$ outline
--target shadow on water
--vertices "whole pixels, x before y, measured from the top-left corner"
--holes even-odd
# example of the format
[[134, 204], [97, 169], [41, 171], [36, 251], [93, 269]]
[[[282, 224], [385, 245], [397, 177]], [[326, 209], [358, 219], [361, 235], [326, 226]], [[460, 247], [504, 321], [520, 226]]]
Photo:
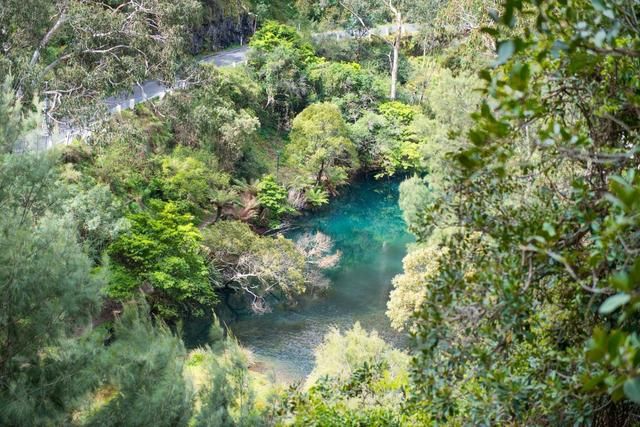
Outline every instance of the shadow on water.
[[332, 326], [345, 330], [349, 328], [358, 320], [366, 330], [375, 330], [388, 342], [400, 347], [405, 345], [404, 336], [393, 331], [385, 314], [392, 278], [402, 271], [402, 262], [407, 246], [414, 239], [407, 233], [398, 204], [398, 188], [400, 180], [375, 180], [371, 178], [364, 178], [354, 183], [325, 209], [307, 214], [296, 219], [294, 230], [288, 233], [287, 237], [294, 239], [302, 233], [320, 231], [330, 236], [343, 255], [339, 266], [327, 274], [331, 280], [331, 287], [320, 296], [305, 298], [293, 309], [277, 308], [272, 312], [261, 316], [247, 315], [228, 325], [242, 345], [249, 348], [268, 371], [274, 373], [277, 380], [286, 382], [304, 378], [311, 371], [314, 361], [313, 350]]

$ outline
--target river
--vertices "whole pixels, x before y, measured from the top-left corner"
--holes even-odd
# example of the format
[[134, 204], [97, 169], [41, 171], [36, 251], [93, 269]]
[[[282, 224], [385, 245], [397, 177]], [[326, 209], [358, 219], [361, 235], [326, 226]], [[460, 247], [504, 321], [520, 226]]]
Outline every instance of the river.
[[[312, 370], [314, 363], [314, 350], [332, 326], [344, 331], [358, 321], [367, 331], [376, 330], [380, 336], [397, 347], [403, 347], [406, 343], [405, 335], [394, 332], [385, 313], [393, 277], [402, 272], [402, 260], [413, 237], [407, 232], [398, 203], [398, 191], [400, 179], [378, 180], [362, 177], [347, 188], [325, 208], [307, 213], [293, 220], [293, 228], [286, 236], [293, 239], [306, 232], [321, 231], [333, 239], [336, 249], [343, 253], [338, 266], [327, 274], [331, 284], [328, 290], [317, 296], [303, 298], [295, 308], [275, 307], [271, 313], [260, 315], [245, 314], [227, 325], [240, 344], [251, 350], [261, 369], [277, 382], [289, 383], [304, 379]], [[185, 325], [185, 342], [191, 347], [204, 344], [207, 339], [210, 322], [205, 319], [188, 321]]]
[[324, 209], [306, 214], [294, 221], [295, 229], [286, 236], [294, 239], [302, 233], [320, 231], [330, 236], [343, 255], [339, 266], [327, 274], [332, 282], [329, 290], [320, 296], [304, 299], [295, 309], [277, 308], [272, 312], [261, 316], [248, 315], [229, 325], [233, 333], [242, 345], [250, 349], [256, 357], [278, 381], [288, 382], [304, 378], [313, 368], [314, 360], [313, 350], [332, 326], [345, 330], [349, 328], [358, 320], [366, 330], [375, 330], [386, 340], [400, 346], [404, 345], [404, 336], [393, 331], [385, 314], [392, 278], [402, 271], [402, 262], [407, 246], [414, 239], [407, 233], [398, 204], [398, 192], [399, 180], [375, 180], [371, 178], [364, 178], [355, 182]]

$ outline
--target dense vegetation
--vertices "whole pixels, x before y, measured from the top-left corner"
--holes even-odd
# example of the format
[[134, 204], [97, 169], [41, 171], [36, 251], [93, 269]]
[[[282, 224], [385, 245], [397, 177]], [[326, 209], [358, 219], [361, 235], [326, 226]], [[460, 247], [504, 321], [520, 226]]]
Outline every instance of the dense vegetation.
[[[626, 0], [505, 1], [501, 5], [488, 0], [418, 1], [242, 1], [231, 4], [209, 0], [149, 1], [9, 0], [0, 11], [0, 207], [0, 425], [381, 425], [633, 425], [640, 413], [640, 339], [637, 334], [640, 293], [640, 181], [638, 173], [640, 102], [640, 5]], [[321, 232], [289, 240], [280, 233], [298, 212], [314, 210], [331, 202], [359, 174], [404, 177], [399, 200], [408, 229], [417, 237], [404, 260], [404, 272], [394, 279], [387, 314], [393, 327], [411, 336], [410, 349], [398, 350], [358, 323], [349, 331], [330, 329], [316, 353], [316, 366], [303, 384], [272, 384], [244, 349], [214, 319], [206, 345], [187, 350], [180, 335], [184, 319], [268, 312], [275, 306], [293, 307], [302, 294], [321, 294], [330, 284], [325, 273], [339, 264], [341, 255]], [[180, 76], [188, 87], [113, 117], [99, 101], [150, 78], [173, 82]], [[21, 151], [41, 122], [41, 111], [49, 120], [93, 125], [90, 135], [46, 152]], [[225, 69], [198, 63], [194, 54], [239, 42], [253, 30], [246, 65]], [[419, 23], [420, 32], [371, 32], [377, 25]], [[343, 27], [355, 35], [341, 40], [312, 33]]]

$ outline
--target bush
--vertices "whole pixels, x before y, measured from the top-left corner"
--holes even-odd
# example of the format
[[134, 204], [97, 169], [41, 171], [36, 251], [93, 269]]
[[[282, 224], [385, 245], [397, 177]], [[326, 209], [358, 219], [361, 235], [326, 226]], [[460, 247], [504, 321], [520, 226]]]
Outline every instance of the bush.
[[152, 211], [128, 215], [132, 229], [109, 246], [108, 252], [114, 263], [112, 276], [108, 291], [109, 296], [120, 300], [133, 298], [140, 289], [145, 294], [153, 309], [165, 318], [174, 318], [185, 308], [195, 309], [199, 313], [201, 306], [212, 306], [216, 301], [210, 278], [210, 272], [200, 249], [201, 235], [198, 229], [192, 223], [193, 217], [180, 211], [174, 203], [155, 202]]
[[295, 209], [288, 204], [287, 198], [288, 194], [286, 189], [276, 182], [275, 178], [271, 175], [267, 175], [257, 184], [257, 196], [261, 206], [267, 209], [276, 219], [285, 214], [295, 212]]

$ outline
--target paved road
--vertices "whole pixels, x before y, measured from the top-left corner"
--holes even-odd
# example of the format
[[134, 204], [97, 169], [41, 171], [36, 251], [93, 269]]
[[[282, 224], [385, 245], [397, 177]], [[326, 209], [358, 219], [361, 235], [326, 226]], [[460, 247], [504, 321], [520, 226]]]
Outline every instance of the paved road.
[[[104, 101], [110, 113], [117, 113], [132, 108], [137, 104], [156, 98], [161, 98], [173, 90], [186, 87], [185, 82], [178, 81], [175, 88], [169, 88], [159, 81], [151, 80], [134, 87], [131, 92], [108, 98]], [[33, 131], [17, 149], [21, 151], [30, 150], [46, 150], [56, 145], [69, 143], [72, 139], [89, 135], [91, 129], [78, 129], [61, 122], [52, 132], [46, 129]], [[235, 66], [246, 62], [248, 47], [232, 49], [203, 57], [199, 62], [206, 63], [212, 63], [219, 67]], [[314, 39], [318, 40], [334, 38], [338, 40], [353, 38], [363, 34], [355, 31], [336, 30], [312, 35]], [[386, 36], [398, 30], [396, 25], [388, 25], [374, 28], [371, 33], [381, 36]], [[411, 34], [419, 32], [420, 26], [416, 24], [404, 24], [403, 30], [405, 34]]]
[[233, 65], [245, 62], [246, 58], [249, 48], [246, 46], [240, 48], [229, 50], [215, 54], [210, 55], [206, 56], [200, 60], [200, 62], [207, 63], [212, 63], [219, 67], [233, 66]]
[[[39, 150], [46, 150], [56, 145], [67, 144], [75, 138], [88, 136], [91, 132], [90, 128], [81, 129], [73, 127], [65, 123], [59, 123], [51, 133], [44, 124], [42, 129], [37, 129], [31, 132], [18, 146], [16, 151]], [[110, 113], [117, 113], [127, 109], [132, 109], [137, 104], [153, 99], [161, 98], [176, 88], [182, 88], [186, 86], [185, 82], [178, 81], [175, 88], [171, 88], [156, 80], [151, 80], [135, 87], [131, 92], [108, 98], [104, 101]], [[249, 47], [244, 47], [232, 49], [214, 54], [208, 55], [200, 59], [200, 63], [209, 63], [221, 67], [235, 66], [245, 62]]]
[[[136, 104], [141, 103], [154, 98], [160, 98], [173, 89], [164, 85], [159, 80], [148, 81], [141, 85], [134, 87], [133, 91], [116, 97], [112, 97], [105, 100], [107, 107], [112, 114], [126, 109], [133, 108]], [[202, 63], [209, 63], [221, 67], [235, 66], [246, 61], [248, 47], [243, 47], [205, 56], [199, 61]], [[176, 86], [178, 88], [186, 86], [184, 82], [178, 81]]]

